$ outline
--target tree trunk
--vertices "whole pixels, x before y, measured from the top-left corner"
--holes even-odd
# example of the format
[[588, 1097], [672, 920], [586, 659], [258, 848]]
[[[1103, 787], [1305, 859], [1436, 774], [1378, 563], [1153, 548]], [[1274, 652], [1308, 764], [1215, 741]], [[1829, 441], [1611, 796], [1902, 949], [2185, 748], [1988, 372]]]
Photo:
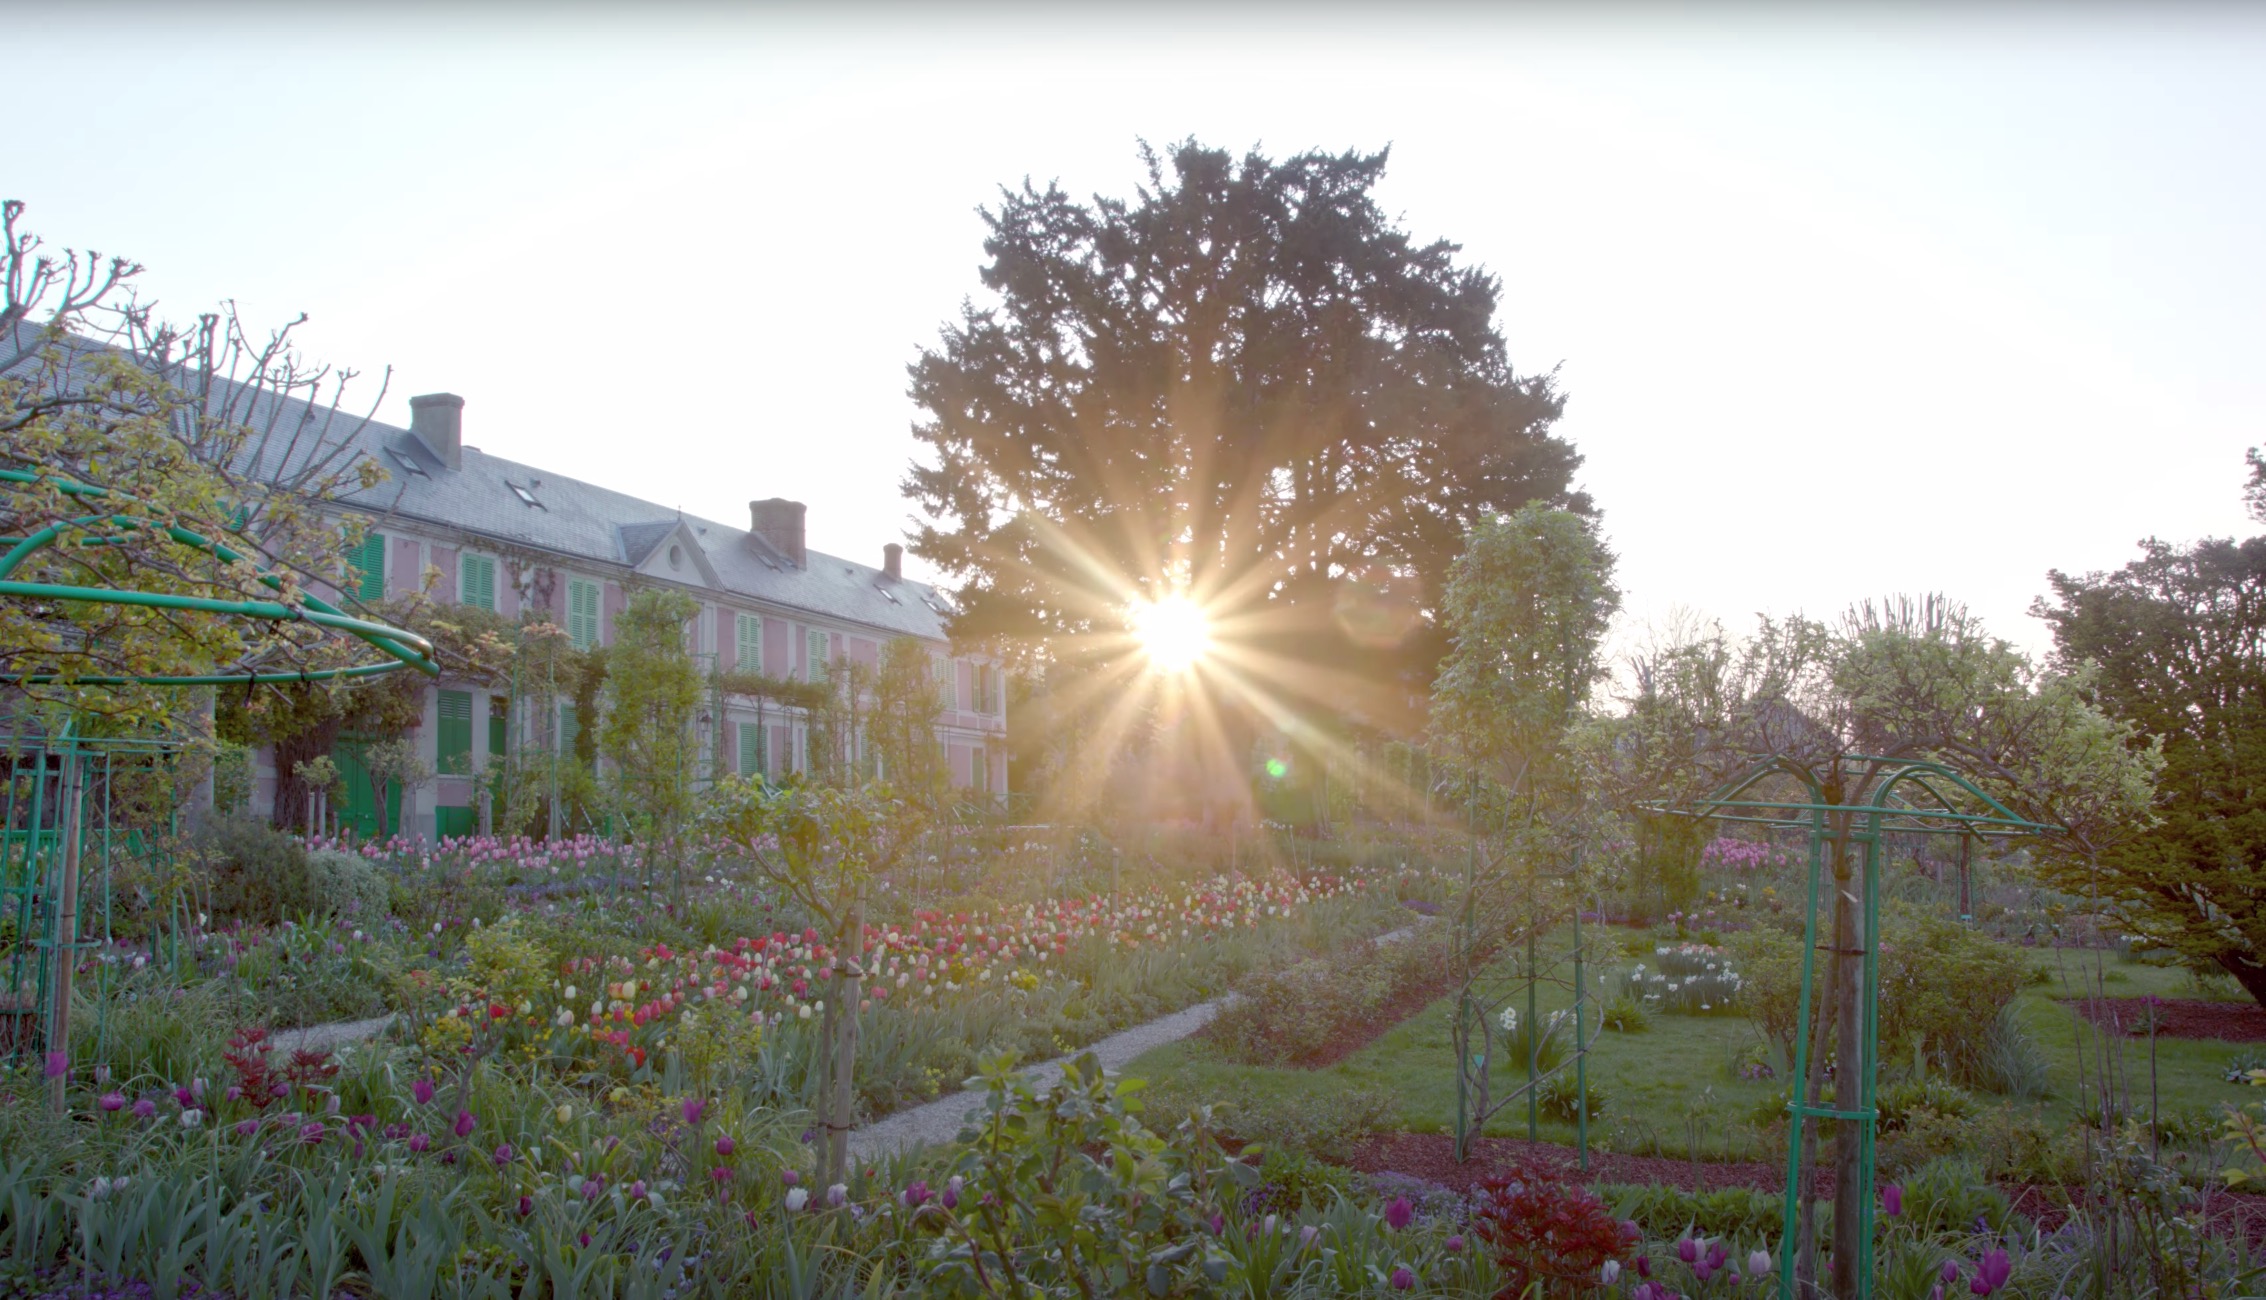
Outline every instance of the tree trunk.
[[827, 1184], [846, 1182], [847, 1146], [854, 1106], [854, 1068], [859, 1038], [859, 1004], [862, 994], [865, 898], [862, 886], [850, 911], [846, 942], [837, 954], [837, 962], [848, 961], [837, 967], [835, 1025], [831, 1086], [830, 1120], [827, 1130]]
[[2255, 964], [2244, 960], [2240, 954], [2230, 952], [2222, 954], [2215, 960], [2231, 976], [2262, 1006], [2266, 1006], [2266, 964]]

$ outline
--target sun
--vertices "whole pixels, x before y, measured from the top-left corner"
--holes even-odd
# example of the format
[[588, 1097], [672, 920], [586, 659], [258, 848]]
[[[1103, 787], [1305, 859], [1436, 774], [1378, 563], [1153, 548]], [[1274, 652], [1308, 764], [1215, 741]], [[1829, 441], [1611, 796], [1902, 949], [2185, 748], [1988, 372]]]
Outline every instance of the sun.
[[1209, 621], [1203, 610], [1185, 595], [1177, 593], [1156, 601], [1135, 603], [1129, 613], [1134, 636], [1153, 669], [1161, 673], [1176, 674], [1186, 672], [1197, 664], [1212, 648]]

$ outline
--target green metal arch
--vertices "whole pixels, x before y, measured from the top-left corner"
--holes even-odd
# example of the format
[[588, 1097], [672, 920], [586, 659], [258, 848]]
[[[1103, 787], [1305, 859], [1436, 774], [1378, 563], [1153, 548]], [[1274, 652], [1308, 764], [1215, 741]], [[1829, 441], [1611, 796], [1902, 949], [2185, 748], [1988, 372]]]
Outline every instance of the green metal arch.
[[[380, 622], [354, 617], [309, 593], [296, 606], [273, 601], [236, 600], [17, 581], [9, 577], [30, 555], [55, 545], [69, 530], [109, 527], [135, 533], [154, 525], [123, 513], [100, 512], [48, 525], [24, 538], [0, 538], [12, 546], [0, 559], [0, 596], [215, 613], [279, 622], [302, 622], [353, 636], [385, 654], [390, 661], [319, 670], [179, 675], [90, 676], [69, 678], [71, 684], [185, 686], [311, 682], [369, 677], [409, 668], [438, 677], [433, 644], [421, 635]], [[132, 500], [98, 487], [19, 470], [0, 470], [0, 481], [28, 484], [47, 483], [72, 497]], [[205, 552], [225, 563], [249, 563], [249, 555], [175, 524], [163, 524], [163, 531], [174, 541]], [[63, 674], [0, 674], [0, 680], [26, 685], [66, 681]], [[285, 583], [264, 567], [257, 575], [260, 582], [279, 593]], [[91, 539], [97, 545], [122, 541], [122, 535]]]

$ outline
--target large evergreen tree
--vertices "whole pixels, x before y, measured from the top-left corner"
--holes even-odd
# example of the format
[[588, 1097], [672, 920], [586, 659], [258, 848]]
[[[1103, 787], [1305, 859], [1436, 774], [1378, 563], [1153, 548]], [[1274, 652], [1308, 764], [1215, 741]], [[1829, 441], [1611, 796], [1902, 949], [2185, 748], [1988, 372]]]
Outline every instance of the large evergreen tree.
[[1386, 721], [1420, 699], [1447, 644], [1431, 615], [1465, 531], [1483, 519], [1535, 501], [1588, 509], [1570, 484], [1580, 457], [1549, 431], [1563, 404], [1548, 375], [1516, 374], [1494, 323], [1502, 283], [1443, 241], [1419, 244], [1384, 215], [1374, 194], [1387, 154], [1231, 155], [1187, 140], [1161, 154], [1142, 148], [1149, 179], [1133, 198], [1077, 201], [1055, 186], [1005, 191], [987, 219], [985, 291], [911, 368], [917, 434], [935, 461], [911, 472], [905, 491], [942, 525], [921, 530], [914, 548], [958, 582], [954, 632], [1056, 669], [1105, 669], [1129, 649], [1120, 636], [1127, 601], [1184, 587], [1208, 607], [1222, 638], [1273, 685]]

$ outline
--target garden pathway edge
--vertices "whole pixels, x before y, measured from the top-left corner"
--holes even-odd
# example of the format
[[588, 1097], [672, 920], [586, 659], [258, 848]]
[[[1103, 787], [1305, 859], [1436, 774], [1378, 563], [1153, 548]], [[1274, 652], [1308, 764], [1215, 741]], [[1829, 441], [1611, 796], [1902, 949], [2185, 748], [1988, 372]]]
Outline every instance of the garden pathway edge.
[[[926, 1145], [939, 1145], [954, 1140], [970, 1114], [982, 1107], [986, 1090], [966, 1089], [925, 1104], [896, 1112], [854, 1130], [848, 1138], [851, 1157], [863, 1162]], [[1080, 1055], [1093, 1054], [1105, 1070], [1118, 1071], [1151, 1049], [1192, 1036], [1210, 1022], [1224, 1006], [1238, 998], [1231, 993], [1113, 1034], [1074, 1052], [1018, 1071], [1037, 1088], [1047, 1088], [1062, 1077], [1066, 1064]], [[1372, 944], [1399, 942], [1415, 934], [1415, 924], [1374, 936]]]

